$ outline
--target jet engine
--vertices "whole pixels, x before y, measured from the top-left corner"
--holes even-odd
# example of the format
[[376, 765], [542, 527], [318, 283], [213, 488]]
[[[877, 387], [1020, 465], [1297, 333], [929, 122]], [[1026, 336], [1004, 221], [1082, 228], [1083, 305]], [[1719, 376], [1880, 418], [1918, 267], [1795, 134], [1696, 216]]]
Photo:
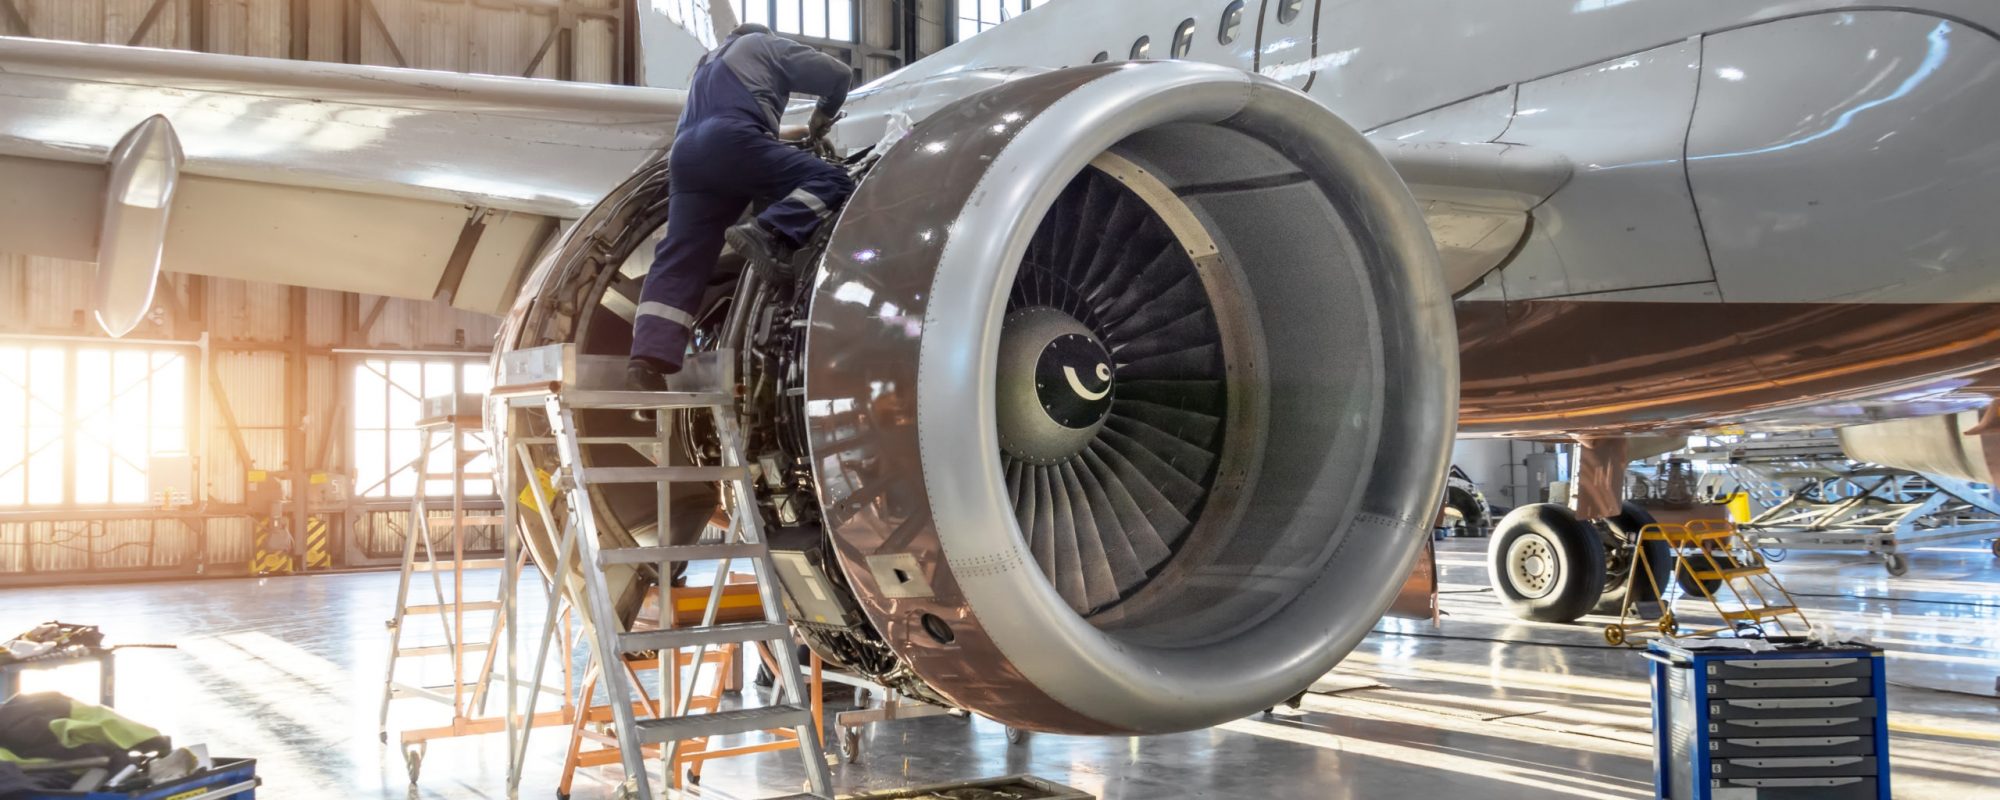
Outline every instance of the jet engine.
[[[1240, 71], [1179, 61], [1090, 66], [1014, 77], [936, 108], [896, 140], [847, 156], [860, 185], [847, 207], [808, 249], [807, 273], [795, 286], [764, 286], [727, 256], [696, 326], [695, 346], [736, 356], [760, 499], [763, 514], [800, 636], [825, 658], [923, 699], [961, 707], [1020, 728], [1078, 734], [1155, 734], [1210, 726], [1282, 702], [1325, 673], [1367, 634], [1405, 579], [1437, 513], [1456, 413], [1455, 334], [1433, 244], [1411, 194], [1378, 152], [1343, 121], [1299, 92]], [[587, 352], [622, 354], [670, 178], [658, 163], [641, 171], [574, 227], [528, 278], [501, 337], [503, 349], [575, 341]], [[664, 527], [650, 486], [596, 493], [607, 546], [692, 541], [719, 512], [713, 490], [676, 492]], [[651, 427], [619, 412], [592, 412], [578, 421], [586, 436], [646, 436]], [[712, 464], [716, 447], [703, 425], [688, 421], [666, 459]], [[604, 466], [654, 463], [643, 445], [589, 444], [584, 459]], [[652, 574], [629, 573], [620, 610], [629, 621]], [[546, 531], [530, 536], [539, 564], [555, 563]], [[517, 436], [542, 428], [529, 411], [504, 423]]]

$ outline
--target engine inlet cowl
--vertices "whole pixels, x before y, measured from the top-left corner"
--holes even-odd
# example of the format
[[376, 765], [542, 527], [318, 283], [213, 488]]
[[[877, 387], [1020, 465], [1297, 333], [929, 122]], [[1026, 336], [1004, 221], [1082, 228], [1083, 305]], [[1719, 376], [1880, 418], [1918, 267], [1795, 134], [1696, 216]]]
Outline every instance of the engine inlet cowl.
[[943, 107], [891, 147], [862, 182], [833, 231], [814, 299], [807, 352], [807, 425], [825, 521], [843, 570], [874, 627], [916, 675], [950, 701], [1014, 726], [1075, 734], [1163, 733], [1212, 725], [1279, 703], [1328, 671], [1374, 625], [1409, 571], [1438, 503], [1456, 410], [1456, 351], [1448, 299], [1428, 232], [1406, 187], [1366, 139], [1307, 96], [1240, 71], [1182, 61], [1090, 66], [1023, 77]]

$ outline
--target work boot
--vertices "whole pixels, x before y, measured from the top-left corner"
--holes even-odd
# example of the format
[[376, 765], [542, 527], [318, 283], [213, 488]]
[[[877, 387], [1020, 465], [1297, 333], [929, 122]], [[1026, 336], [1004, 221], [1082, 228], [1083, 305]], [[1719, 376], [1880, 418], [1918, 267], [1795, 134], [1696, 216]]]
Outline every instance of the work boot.
[[634, 358], [628, 364], [626, 386], [627, 390], [655, 392], [667, 391], [667, 376], [671, 372], [648, 360]]
[[725, 240], [735, 252], [742, 256], [764, 282], [774, 285], [787, 285], [795, 279], [795, 272], [792, 267], [790, 248], [783, 247], [774, 235], [755, 219], [731, 227], [725, 231]]

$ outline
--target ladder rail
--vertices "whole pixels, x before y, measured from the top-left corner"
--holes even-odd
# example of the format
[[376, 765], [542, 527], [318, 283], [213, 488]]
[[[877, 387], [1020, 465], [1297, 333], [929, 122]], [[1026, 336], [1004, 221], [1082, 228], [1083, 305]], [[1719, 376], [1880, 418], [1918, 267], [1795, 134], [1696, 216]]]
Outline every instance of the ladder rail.
[[[582, 465], [580, 446], [575, 442], [576, 431], [574, 414], [558, 395], [552, 394], [547, 401], [546, 408], [560, 461], [566, 474], [564, 478], [578, 526], [575, 535], [577, 551], [585, 564], [596, 564], [599, 546], [598, 533], [586, 486], [574, 477]], [[626, 776], [637, 776], [637, 800], [654, 800], [645, 776], [644, 753], [640, 747], [636, 723], [629, 700], [633, 691], [621, 669], [600, 669], [600, 676], [610, 695], [614, 724], [621, 742], [632, 744], [620, 749]], [[601, 570], [585, 569], [587, 588], [587, 625], [601, 664], [622, 662], [615, 638], [618, 619], [603, 583]]]
[[[531, 681], [534, 686], [542, 685], [552, 641], [555, 637], [556, 621], [561, 603], [561, 582], [566, 579], [574, 552], [577, 526], [566, 523], [558, 540], [557, 559], [550, 589], [550, 597], [545, 605], [543, 635], [538, 647]], [[528, 444], [517, 444], [516, 453], [545, 530], [552, 533], [557, 530], [551, 510], [553, 499], [534, 472], [535, 467]], [[510, 790], [517, 790], [525, 768], [527, 736], [525, 732], [510, 754]], [[527, 699], [524, 719], [534, 719], [540, 692], [533, 692]], [[586, 696], [583, 705], [589, 704]]]
[[[493, 393], [521, 415], [538, 408], [547, 416], [548, 436], [517, 439], [513, 454], [528, 489], [517, 498], [524, 505], [533, 499], [549, 537], [557, 537], [553, 497], [567, 497], [569, 518], [560, 535], [554, 594], [568, 594], [589, 628], [598, 685], [604, 688], [630, 797], [646, 800], [676, 795], [675, 771], [682, 755], [704, 737], [762, 730], [796, 741], [814, 797], [833, 797], [814, 704], [807, 703], [789, 619], [756, 499], [755, 474], [738, 417], [731, 357], [727, 351], [701, 354], [679, 378], [674, 391], [652, 393], [610, 389], [622, 375], [622, 359], [579, 355], [572, 344], [503, 353], [501, 383]], [[726, 710], [695, 698], [710, 660], [734, 647], [733, 642], [758, 642], [777, 665], [779, 696], [767, 705]], [[656, 548], [605, 547], [591, 494], [598, 483], [650, 483], [656, 491], [654, 510], [663, 541]], [[652, 436], [620, 438], [642, 453], [651, 448], [651, 467], [595, 468], [585, 465], [583, 445], [594, 441], [577, 427], [583, 409], [654, 410]], [[672, 490], [678, 483], [723, 483], [723, 498], [732, 507], [723, 545], [672, 547], [665, 536], [673, 517]], [[656, 564], [661, 630], [626, 634], [617, 613], [606, 570], [616, 564]], [[673, 567], [696, 557], [717, 562], [699, 624], [675, 626]], [[674, 413], [711, 413], [721, 454], [720, 465], [676, 467], [675, 438], [683, 418]], [[733, 566], [750, 565], [763, 621], [718, 625]], [[629, 667], [626, 649], [659, 649], [658, 689], [644, 707], [635, 703], [648, 683]], [[540, 483], [528, 445], [554, 445], [560, 471], [553, 491]], [[648, 750], [661, 755], [663, 784], [655, 785], [646, 764]], [[524, 417], [510, 416], [509, 433], [534, 433], [521, 430]], [[581, 587], [568, 581], [570, 570], [580, 570]], [[685, 679], [679, 664], [689, 664]]]

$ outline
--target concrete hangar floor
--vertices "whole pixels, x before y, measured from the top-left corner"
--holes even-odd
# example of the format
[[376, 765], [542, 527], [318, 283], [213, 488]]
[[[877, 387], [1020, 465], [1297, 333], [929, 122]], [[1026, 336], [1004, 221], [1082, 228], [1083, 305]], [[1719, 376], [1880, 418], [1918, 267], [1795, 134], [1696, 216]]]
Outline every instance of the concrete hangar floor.
[[[1108, 799], [1195, 798], [1650, 798], [1651, 752], [1645, 665], [1635, 652], [1604, 645], [1597, 617], [1578, 625], [1524, 623], [1505, 613], [1486, 589], [1483, 539], [1458, 539], [1441, 545], [1443, 626], [1389, 619], [1293, 713], [1254, 716], [1203, 731], [1138, 740], [1036, 736], [1010, 746], [999, 724], [940, 717], [884, 723], [868, 730], [862, 762], [835, 768], [835, 782], [842, 793], [1023, 773], [1034, 774]], [[98, 623], [117, 643], [174, 642], [178, 650], [127, 650], [119, 658], [120, 710], [220, 754], [256, 756], [270, 798], [504, 798], [505, 744], [499, 735], [432, 742], [418, 787], [409, 788], [400, 753], [377, 741], [375, 717], [396, 575], [371, 573], [0, 592], [0, 630], [19, 630], [52, 618]], [[1833, 554], [1795, 554], [1777, 569], [1815, 621], [1869, 637], [1889, 651], [1893, 775], [1897, 798], [2000, 799], [2000, 697], [2000, 565], [1985, 548], [1965, 547], [1917, 552], [1908, 577], [1888, 578], [1875, 561]], [[757, 797], [796, 791], [801, 779], [796, 756], [786, 752], [711, 762], [702, 783], [734, 796]], [[535, 732], [522, 798], [553, 798], [568, 730], [551, 727]], [[390, 727], [440, 724], [443, 707], [402, 700]], [[608, 776], [586, 772], [573, 791], [577, 799], [612, 797]], [[78, 673], [75, 695], [91, 696], [94, 678]], [[829, 712], [847, 706], [842, 690], [829, 696]], [[538, 619], [539, 609], [525, 602], [523, 619]]]

